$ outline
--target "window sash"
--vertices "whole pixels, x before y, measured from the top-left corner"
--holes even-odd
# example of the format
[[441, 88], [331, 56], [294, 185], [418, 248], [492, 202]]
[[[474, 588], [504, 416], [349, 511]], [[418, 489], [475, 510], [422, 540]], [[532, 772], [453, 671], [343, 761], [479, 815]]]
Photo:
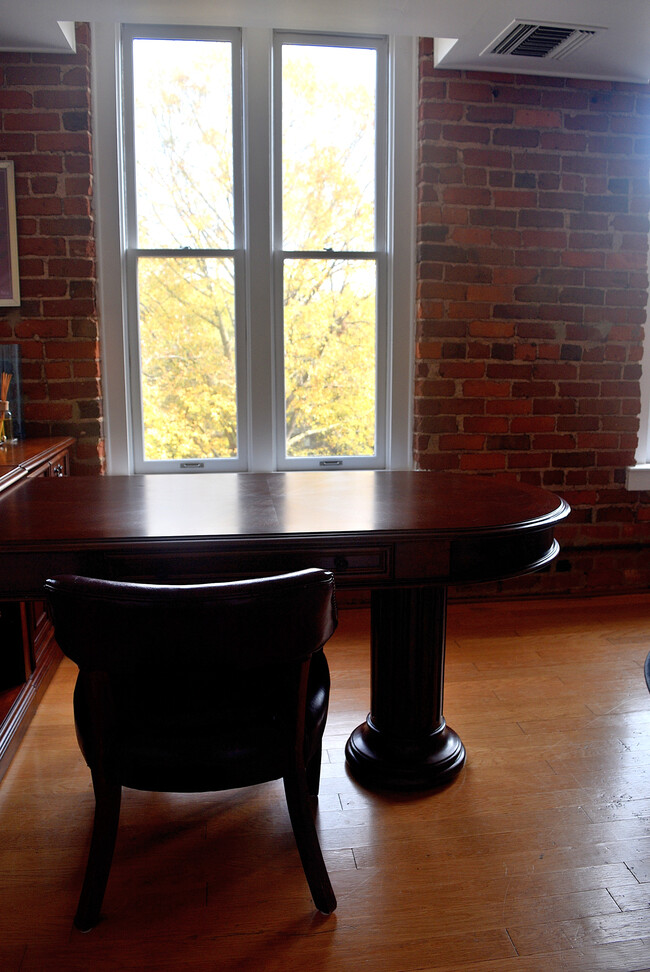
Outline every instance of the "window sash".
[[[276, 467], [280, 470], [336, 468], [384, 468], [387, 462], [388, 341], [389, 297], [387, 284], [388, 264], [388, 43], [385, 37], [306, 34], [278, 30], [274, 35], [273, 60], [273, 286], [275, 298], [275, 384], [278, 391], [275, 401], [275, 441]], [[284, 45], [295, 45], [375, 50], [376, 57], [375, 156], [375, 249], [366, 251], [283, 250], [282, 95], [282, 49]], [[286, 455], [286, 407], [284, 329], [284, 279], [286, 262], [295, 259], [315, 260], [336, 259], [343, 261], [367, 260], [374, 261], [376, 268], [375, 325], [375, 449], [373, 455], [343, 455], [299, 457]]]
[[[248, 405], [246, 391], [245, 271], [244, 250], [245, 230], [243, 180], [243, 135], [242, 126], [243, 108], [241, 32], [236, 29], [185, 28], [160, 26], [146, 27], [124, 26], [122, 34], [123, 70], [125, 93], [123, 112], [125, 171], [125, 266], [128, 330], [132, 444], [134, 472], [153, 472], [240, 471], [247, 469], [248, 451]], [[232, 65], [234, 249], [218, 248], [148, 248], [139, 246], [138, 236], [135, 137], [135, 103], [133, 42], [140, 39], [225, 41], [231, 44]], [[235, 312], [237, 443], [237, 456], [218, 458], [189, 456], [176, 459], [147, 459], [144, 426], [144, 391], [143, 387], [138, 285], [140, 261], [149, 259], [171, 260], [199, 258], [233, 259], [235, 280], [234, 297]]]

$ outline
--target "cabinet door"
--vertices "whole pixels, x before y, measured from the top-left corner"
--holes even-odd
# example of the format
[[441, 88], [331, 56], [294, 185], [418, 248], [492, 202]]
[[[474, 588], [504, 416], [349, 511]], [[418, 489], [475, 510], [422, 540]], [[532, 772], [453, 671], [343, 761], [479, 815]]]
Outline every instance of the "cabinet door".
[[[0, 660], [0, 698], [4, 692], [24, 683], [31, 674], [32, 670], [31, 661], [27, 647], [24, 612], [20, 603], [16, 602], [0, 602]], [[0, 721], [5, 716], [0, 703]]]
[[37, 466], [29, 473], [28, 478], [53, 477], [61, 478], [69, 476], [69, 452], [66, 450], [57, 455], [52, 459]]
[[34, 601], [26, 604], [28, 615], [28, 624], [30, 632], [30, 654], [33, 667], [37, 666], [40, 657], [52, 638], [53, 632], [49, 620], [45, 601]]

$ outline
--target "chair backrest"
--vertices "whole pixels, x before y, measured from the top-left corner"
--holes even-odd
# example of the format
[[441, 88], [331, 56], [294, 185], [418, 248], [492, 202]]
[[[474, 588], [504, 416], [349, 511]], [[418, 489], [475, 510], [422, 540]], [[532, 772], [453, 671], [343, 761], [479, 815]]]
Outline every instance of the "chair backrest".
[[329, 675], [326, 661], [320, 650], [337, 625], [333, 574], [316, 568], [267, 578], [191, 586], [144, 585], [64, 575], [46, 581], [49, 608], [59, 646], [80, 668], [75, 691], [75, 721], [78, 740], [91, 769], [126, 785], [142, 789], [187, 790], [221, 789], [274, 779], [284, 774], [290, 752], [309, 752], [317, 725], [321, 732], [327, 710]]
[[188, 670], [200, 671], [222, 667], [244, 671], [307, 658], [324, 645], [336, 628], [337, 616], [332, 573], [315, 568], [270, 577], [200, 585], [158, 585], [129, 583], [68, 575], [49, 579], [45, 585], [58, 643], [65, 654], [78, 664], [82, 671], [102, 671], [123, 676], [144, 669], [167, 669], [178, 673]]

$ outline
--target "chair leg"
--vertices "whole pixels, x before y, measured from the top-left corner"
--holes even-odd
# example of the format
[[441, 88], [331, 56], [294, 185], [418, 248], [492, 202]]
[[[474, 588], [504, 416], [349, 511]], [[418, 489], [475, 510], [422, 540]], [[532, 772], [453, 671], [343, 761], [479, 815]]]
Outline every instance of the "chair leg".
[[317, 750], [313, 755], [307, 764], [306, 771], [308, 791], [311, 796], [317, 797], [319, 793], [320, 777], [321, 773], [322, 751], [322, 739]]
[[98, 922], [109, 875], [116, 839], [119, 820], [121, 800], [121, 786], [117, 784], [110, 784], [103, 780], [99, 780], [93, 775], [96, 804], [92, 836], [84, 880], [73, 925], [82, 931], [90, 931]]
[[285, 775], [283, 780], [289, 813], [296, 842], [314, 903], [321, 913], [330, 914], [335, 910], [337, 902], [324, 861], [311, 809], [307, 781], [304, 770]]

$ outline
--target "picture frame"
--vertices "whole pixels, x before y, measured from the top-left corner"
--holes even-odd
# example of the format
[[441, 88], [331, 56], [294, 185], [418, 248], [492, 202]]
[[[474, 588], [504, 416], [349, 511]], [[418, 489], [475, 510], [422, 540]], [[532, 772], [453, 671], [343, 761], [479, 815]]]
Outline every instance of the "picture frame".
[[20, 306], [20, 296], [17, 229], [14, 172], [14, 161], [0, 161], [0, 307], [15, 306]]

